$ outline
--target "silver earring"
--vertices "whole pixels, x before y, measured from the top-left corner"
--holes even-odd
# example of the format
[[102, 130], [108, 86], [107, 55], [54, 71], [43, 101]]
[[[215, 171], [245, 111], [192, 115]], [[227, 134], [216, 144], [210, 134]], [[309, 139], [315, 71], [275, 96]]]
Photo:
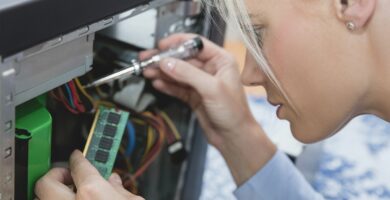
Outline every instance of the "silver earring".
[[350, 21], [346, 23], [346, 26], [349, 31], [355, 31], [356, 29], [356, 24], [354, 22]]

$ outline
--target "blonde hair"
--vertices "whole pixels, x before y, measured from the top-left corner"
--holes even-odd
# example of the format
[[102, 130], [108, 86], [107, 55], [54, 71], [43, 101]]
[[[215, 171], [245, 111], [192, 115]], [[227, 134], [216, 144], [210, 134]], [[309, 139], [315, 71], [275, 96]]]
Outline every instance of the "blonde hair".
[[261, 47], [261, 45], [257, 36], [256, 31], [253, 26], [246, 6], [243, 0], [202, 0], [203, 4], [205, 4], [214, 8], [217, 9], [222, 18], [236, 29], [239, 33], [249, 52], [253, 57], [263, 72], [268, 78], [275, 86], [293, 108], [296, 112], [296, 110], [288, 96], [277, 79], [270, 66]]

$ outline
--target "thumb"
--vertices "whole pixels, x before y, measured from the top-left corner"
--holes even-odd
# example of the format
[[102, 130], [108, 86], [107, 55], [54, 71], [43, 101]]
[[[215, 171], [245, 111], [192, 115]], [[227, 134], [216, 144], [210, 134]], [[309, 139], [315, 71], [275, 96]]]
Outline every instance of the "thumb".
[[97, 170], [83, 155], [80, 151], [76, 150], [72, 154], [70, 158], [70, 167], [71, 175], [77, 188], [78, 188], [85, 184], [94, 182], [104, 180], [101, 176]]
[[176, 81], [186, 84], [194, 88], [199, 93], [203, 96], [209, 94], [213, 93], [213, 86], [216, 86], [216, 79], [211, 75], [207, 73], [185, 61], [173, 58], [166, 58], [160, 62], [160, 67], [164, 73]]

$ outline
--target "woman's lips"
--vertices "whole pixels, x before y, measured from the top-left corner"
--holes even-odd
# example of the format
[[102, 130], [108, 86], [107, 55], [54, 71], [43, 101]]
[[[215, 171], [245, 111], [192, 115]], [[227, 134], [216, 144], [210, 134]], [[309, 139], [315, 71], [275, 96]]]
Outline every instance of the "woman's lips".
[[277, 107], [277, 109], [276, 114], [279, 119], [281, 119], [281, 109], [283, 108], [283, 104], [281, 103], [277, 103], [270, 101], [269, 102], [270, 104], [276, 107]]

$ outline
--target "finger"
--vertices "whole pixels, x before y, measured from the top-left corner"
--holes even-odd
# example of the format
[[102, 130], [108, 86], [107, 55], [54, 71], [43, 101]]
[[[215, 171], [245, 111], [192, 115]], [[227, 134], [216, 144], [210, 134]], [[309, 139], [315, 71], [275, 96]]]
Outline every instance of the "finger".
[[84, 184], [97, 181], [101, 181], [101, 179], [103, 179], [97, 170], [83, 155], [80, 151], [76, 150], [72, 154], [70, 158], [70, 167], [71, 175], [76, 186], [77, 187], [79, 187]]
[[186, 62], [177, 59], [171, 58], [167, 58], [160, 62], [160, 65], [163, 72], [176, 81], [186, 84], [192, 87], [203, 96], [213, 95], [212, 94], [216, 89], [218, 81], [214, 77], [198, 68], [195, 67]]
[[204, 62], [202, 62], [197, 59], [188, 59], [190, 60], [186, 60], [186, 62], [190, 63], [190, 64], [195, 66], [199, 68], [203, 68], [204, 66]]
[[72, 200], [76, 197], [74, 193], [67, 185], [71, 184], [72, 182], [71, 176], [69, 170], [61, 168], [55, 168], [51, 170], [48, 173], [38, 181], [35, 186], [35, 193], [40, 200], [49, 200], [53, 199], [66, 200]]
[[[171, 78], [161, 71], [160, 68], [156, 67], [148, 67], [150, 68], [146, 68], [143, 72], [144, 77], [148, 78], [149, 79], [157, 79], [157, 78], [161, 79], [168, 80], [172, 81], [172, 78]], [[207, 69], [210, 68], [208, 64], [206, 65], [205, 66], [202, 62], [195, 59], [190, 59], [192, 60], [185, 61], [192, 65], [202, 69], [205, 71], [210, 73], [216, 71]]]
[[128, 196], [132, 197], [137, 196], [127, 191], [123, 186], [123, 184], [121, 179], [119, 175], [115, 173], [113, 173], [110, 177], [108, 181], [113, 187], [117, 192], [124, 196]]
[[[175, 34], [161, 40], [158, 45], [159, 49], [166, 49], [170, 48], [175, 44], [177, 45], [182, 43], [190, 39], [192, 39], [199, 36], [199, 35], [187, 33], [183, 33], [181, 34]], [[214, 57], [223, 52], [223, 49], [219, 46], [215, 44], [207, 39], [203, 37], [202, 36], [202, 40], [204, 44], [204, 47], [202, 51], [198, 54], [197, 58], [198, 58], [202, 61], [206, 61]]]
[[148, 68], [150, 69], [146, 69], [143, 73], [144, 77], [145, 77], [149, 79], [162, 79], [168, 81], [174, 81], [173, 79], [168, 76], [158, 68]]
[[47, 176], [52, 180], [62, 183], [66, 185], [70, 185], [74, 183], [73, 182], [69, 169], [63, 168], [54, 168], [50, 170], [46, 175]]
[[177, 98], [189, 104], [192, 108], [196, 108], [198, 104], [200, 98], [199, 95], [192, 91], [188, 88], [182, 87], [180, 87], [175, 84], [170, 83], [162, 80], [154, 80], [152, 84], [156, 89], [166, 94]]
[[139, 59], [143, 60], [144, 59], [152, 57], [152, 56], [157, 54], [159, 51], [155, 49], [151, 49], [153, 50], [141, 51], [143, 52], [139, 53]]

